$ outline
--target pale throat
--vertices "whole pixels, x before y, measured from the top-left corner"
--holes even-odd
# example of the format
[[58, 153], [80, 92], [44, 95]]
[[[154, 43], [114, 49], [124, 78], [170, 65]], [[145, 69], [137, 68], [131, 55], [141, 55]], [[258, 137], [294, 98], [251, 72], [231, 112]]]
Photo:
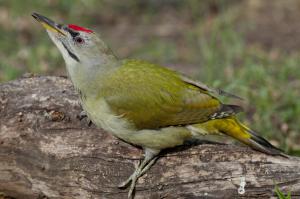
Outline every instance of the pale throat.
[[95, 59], [94, 61], [90, 61], [82, 60], [79, 62], [75, 62], [72, 60], [66, 61], [67, 70], [71, 79], [71, 80], [76, 88], [77, 89], [83, 94], [90, 97], [97, 97], [101, 91], [101, 85], [106, 77], [117, 68], [118, 64], [117, 64], [116, 60], [113, 62], [103, 62], [100, 58], [96, 63]]
[[91, 57], [91, 54], [88, 56], [84, 53], [73, 52], [73, 49], [68, 49], [80, 60], [75, 60], [66, 49], [60, 40], [55, 37], [52, 33], [48, 32], [51, 39], [56, 45], [62, 54], [65, 61], [68, 73], [69, 76], [76, 89], [88, 96], [97, 95], [101, 86], [101, 80], [120, 65], [118, 60], [113, 54], [107, 53], [100, 53], [102, 52], [92, 53], [96, 55]]

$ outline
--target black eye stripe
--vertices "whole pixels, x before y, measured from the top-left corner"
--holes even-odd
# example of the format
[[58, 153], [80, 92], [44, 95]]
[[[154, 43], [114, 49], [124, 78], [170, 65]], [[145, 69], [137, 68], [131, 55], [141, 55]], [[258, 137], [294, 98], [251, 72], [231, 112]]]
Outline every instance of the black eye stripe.
[[71, 29], [66, 27], [65, 29], [69, 32], [72, 37], [74, 38], [79, 35], [79, 33], [74, 31]]
[[57, 26], [60, 30], [62, 28], [62, 24], [57, 24]]
[[74, 38], [79, 35], [79, 33], [71, 30], [69, 30], [70, 33], [73, 38]]

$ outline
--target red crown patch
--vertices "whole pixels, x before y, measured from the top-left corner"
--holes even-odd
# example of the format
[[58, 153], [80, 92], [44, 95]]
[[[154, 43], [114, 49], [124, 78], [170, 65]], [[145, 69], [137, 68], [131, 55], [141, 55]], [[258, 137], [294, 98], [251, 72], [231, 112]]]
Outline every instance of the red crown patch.
[[93, 31], [89, 29], [87, 29], [83, 27], [78, 26], [73, 24], [69, 24], [68, 26], [69, 28], [74, 30], [79, 31], [90, 33], [93, 33]]

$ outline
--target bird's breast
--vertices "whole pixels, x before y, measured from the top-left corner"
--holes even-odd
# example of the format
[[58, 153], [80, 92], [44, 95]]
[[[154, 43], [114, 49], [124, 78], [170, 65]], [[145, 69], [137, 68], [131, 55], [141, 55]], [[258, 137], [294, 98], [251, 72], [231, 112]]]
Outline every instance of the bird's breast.
[[119, 115], [115, 114], [107, 103], [104, 98], [100, 99], [92, 99], [86, 98], [86, 100], [82, 100], [82, 104], [83, 108], [87, 113], [88, 116], [95, 125], [103, 129], [108, 132], [109, 132], [122, 139], [127, 140], [127, 138], [134, 130], [128, 121], [121, 115]]

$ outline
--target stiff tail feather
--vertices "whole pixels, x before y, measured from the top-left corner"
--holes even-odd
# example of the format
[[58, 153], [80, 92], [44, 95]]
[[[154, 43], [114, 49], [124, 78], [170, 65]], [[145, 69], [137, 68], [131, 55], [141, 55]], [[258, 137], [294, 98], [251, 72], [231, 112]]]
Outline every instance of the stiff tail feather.
[[288, 156], [284, 154], [282, 150], [274, 146], [269, 142], [267, 140], [260, 136], [255, 132], [237, 121], [237, 122], [243, 129], [246, 133], [250, 135], [250, 137], [242, 142], [257, 150], [267, 154], [274, 155], [280, 155], [286, 157]]
[[265, 139], [252, 130], [241, 123], [233, 116], [231, 117], [230, 117], [219, 119], [210, 120], [207, 122], [200, 124], [195, 125], [194, 127], [196, 128], [200, 128], [205, 131], [209, 134], [211, 133], [218, 134], [220, 133], [225, 134], [249, 146], [254, 149], [267, 154], [272, 155], [278, 155], [286, 157], [288, 157], [288, 156], [284, 154], [281, 150], [274, 146]]

